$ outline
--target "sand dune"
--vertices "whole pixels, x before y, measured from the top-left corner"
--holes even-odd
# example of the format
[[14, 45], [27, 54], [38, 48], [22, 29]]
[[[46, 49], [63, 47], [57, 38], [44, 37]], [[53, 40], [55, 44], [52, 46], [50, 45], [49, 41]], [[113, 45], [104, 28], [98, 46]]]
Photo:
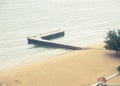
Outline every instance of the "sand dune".
[[[107, 77], [108, 76], [112, 74], [116, 73], [116, 68], [120, 63], [120, 59], [115, 56], [113, 52], [108, 51], [103, 48], [103, 44], [98, 45], [100, 46], [92, 46], [91, 49], [85, 50], [81, 50], [75, 51], [62, 55], [56, 56], [52, 58], [40, 61], [34, 62], [30, 64], [23, 65], [13, 68], [7, 69], [9, 70], [4, 70], [0, 72], [0, 81], [1, 85], [0, 86], [89, 86], [96, 82], [96, 80], [99, 76], [104, 75]], [[108, 81], [110, 82], [119, 83], [120, 81], [120, 77], [116, 77], [115, 79]]]

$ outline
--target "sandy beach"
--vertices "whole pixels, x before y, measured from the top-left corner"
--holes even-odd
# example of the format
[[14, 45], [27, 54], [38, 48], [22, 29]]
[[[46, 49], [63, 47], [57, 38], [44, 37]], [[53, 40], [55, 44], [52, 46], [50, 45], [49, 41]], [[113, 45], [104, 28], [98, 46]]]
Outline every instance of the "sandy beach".
[[[98, 44], [100, 45], [91, 46], [90, 49], [84, 50], [80, 50], [71, 52], [51, 58], [40, 61], [35, 62], [28, 64], [23, 65], [15, 67], [16, 68], [8, 68], [10, 69], [0, 71], [0, 86], [90, 86], [95, 83], [96, 83], [97, 80], [96, 79], [100, 76], [105, 75], [105, 77], [107, 77], [117, 72], [116, 69], [116, 68], [120, 63], [120, 58], [113, 54], [115, 53], [107, 50], [106, 50], [103, 48], [104, 44]], [[111, 83], [120, 83], [120, 76], [117, 77], [109, 81]]]

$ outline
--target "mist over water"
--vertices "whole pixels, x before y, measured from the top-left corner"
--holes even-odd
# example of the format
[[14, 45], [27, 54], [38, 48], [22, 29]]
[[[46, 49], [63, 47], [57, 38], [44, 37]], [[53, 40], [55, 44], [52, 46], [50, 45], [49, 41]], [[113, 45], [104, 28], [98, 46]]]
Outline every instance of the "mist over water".
[[108, 29], [120, 28], [120, 1], [118, 0], [1, 0], [0, 3], [0, 69], [6, 68], [25, 63], [30, 61], [34, 61], [45, 58], [52, 57], [52, 56], [67, 52], [69, 50], [60, 49], [56, 49], [41, 47], [37, 47], [33, 45], [29, 45], [28, 46], [26, 37], [28, 36], [45, 33], [51, 31], [53, 31], [59, 29], [65, 30], [65, 37], [60, 38], [52, 41], [62, 42], [60, 43], [62, 43], [74, 45], [82, 47], [92, 44], [95, 44], [103, 41], [105, 36], [106, 31], [108, 31]]

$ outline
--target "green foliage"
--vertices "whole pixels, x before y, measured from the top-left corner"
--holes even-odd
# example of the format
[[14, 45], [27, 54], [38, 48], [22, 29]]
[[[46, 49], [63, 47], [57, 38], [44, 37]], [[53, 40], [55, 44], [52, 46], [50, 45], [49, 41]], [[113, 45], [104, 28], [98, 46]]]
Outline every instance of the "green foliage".
[[106, 43], [105, 48], [111, 50], [113, 50], [117, 53], [115, 54], [120, 54], [120, 30], [119, 29], [117, 30], [109, 30], [109, 33], [108, 31], [107, 36], [105, 42]]
[[120, 66], [118, 66], [117, 69], [120, 73]]

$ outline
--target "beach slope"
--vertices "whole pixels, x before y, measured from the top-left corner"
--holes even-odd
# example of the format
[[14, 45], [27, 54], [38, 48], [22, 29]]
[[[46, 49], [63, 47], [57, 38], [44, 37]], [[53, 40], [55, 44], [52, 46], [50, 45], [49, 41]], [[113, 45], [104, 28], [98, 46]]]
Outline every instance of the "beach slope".
[[[11, 68], [7, 70], [0, 71], [0, 86], [89, 86], [95, 83], [96, 83], [97, 80], [96, 80], [99, 76], [104, 75], [106, 77], [115, 73], [116, 73], [116, 67], [120, 64], [120, 60], [115, 54], [114, 56], [114, 52], [107, 51], [102, 47], [105, 45], [101, 44], [98, 46], [99, 45], [91, 47], [91, 49], [83, 50], [79, 50], [64, 54], [64, 55], [55, 56], [55, 57], [40, 61], [34, 62], [29, 64], [23, 65], [13, 68]], [[117, 77], [113, 80], [108, 81], [110, 82], [119, 83], [120, 81], [120, 77]]]

